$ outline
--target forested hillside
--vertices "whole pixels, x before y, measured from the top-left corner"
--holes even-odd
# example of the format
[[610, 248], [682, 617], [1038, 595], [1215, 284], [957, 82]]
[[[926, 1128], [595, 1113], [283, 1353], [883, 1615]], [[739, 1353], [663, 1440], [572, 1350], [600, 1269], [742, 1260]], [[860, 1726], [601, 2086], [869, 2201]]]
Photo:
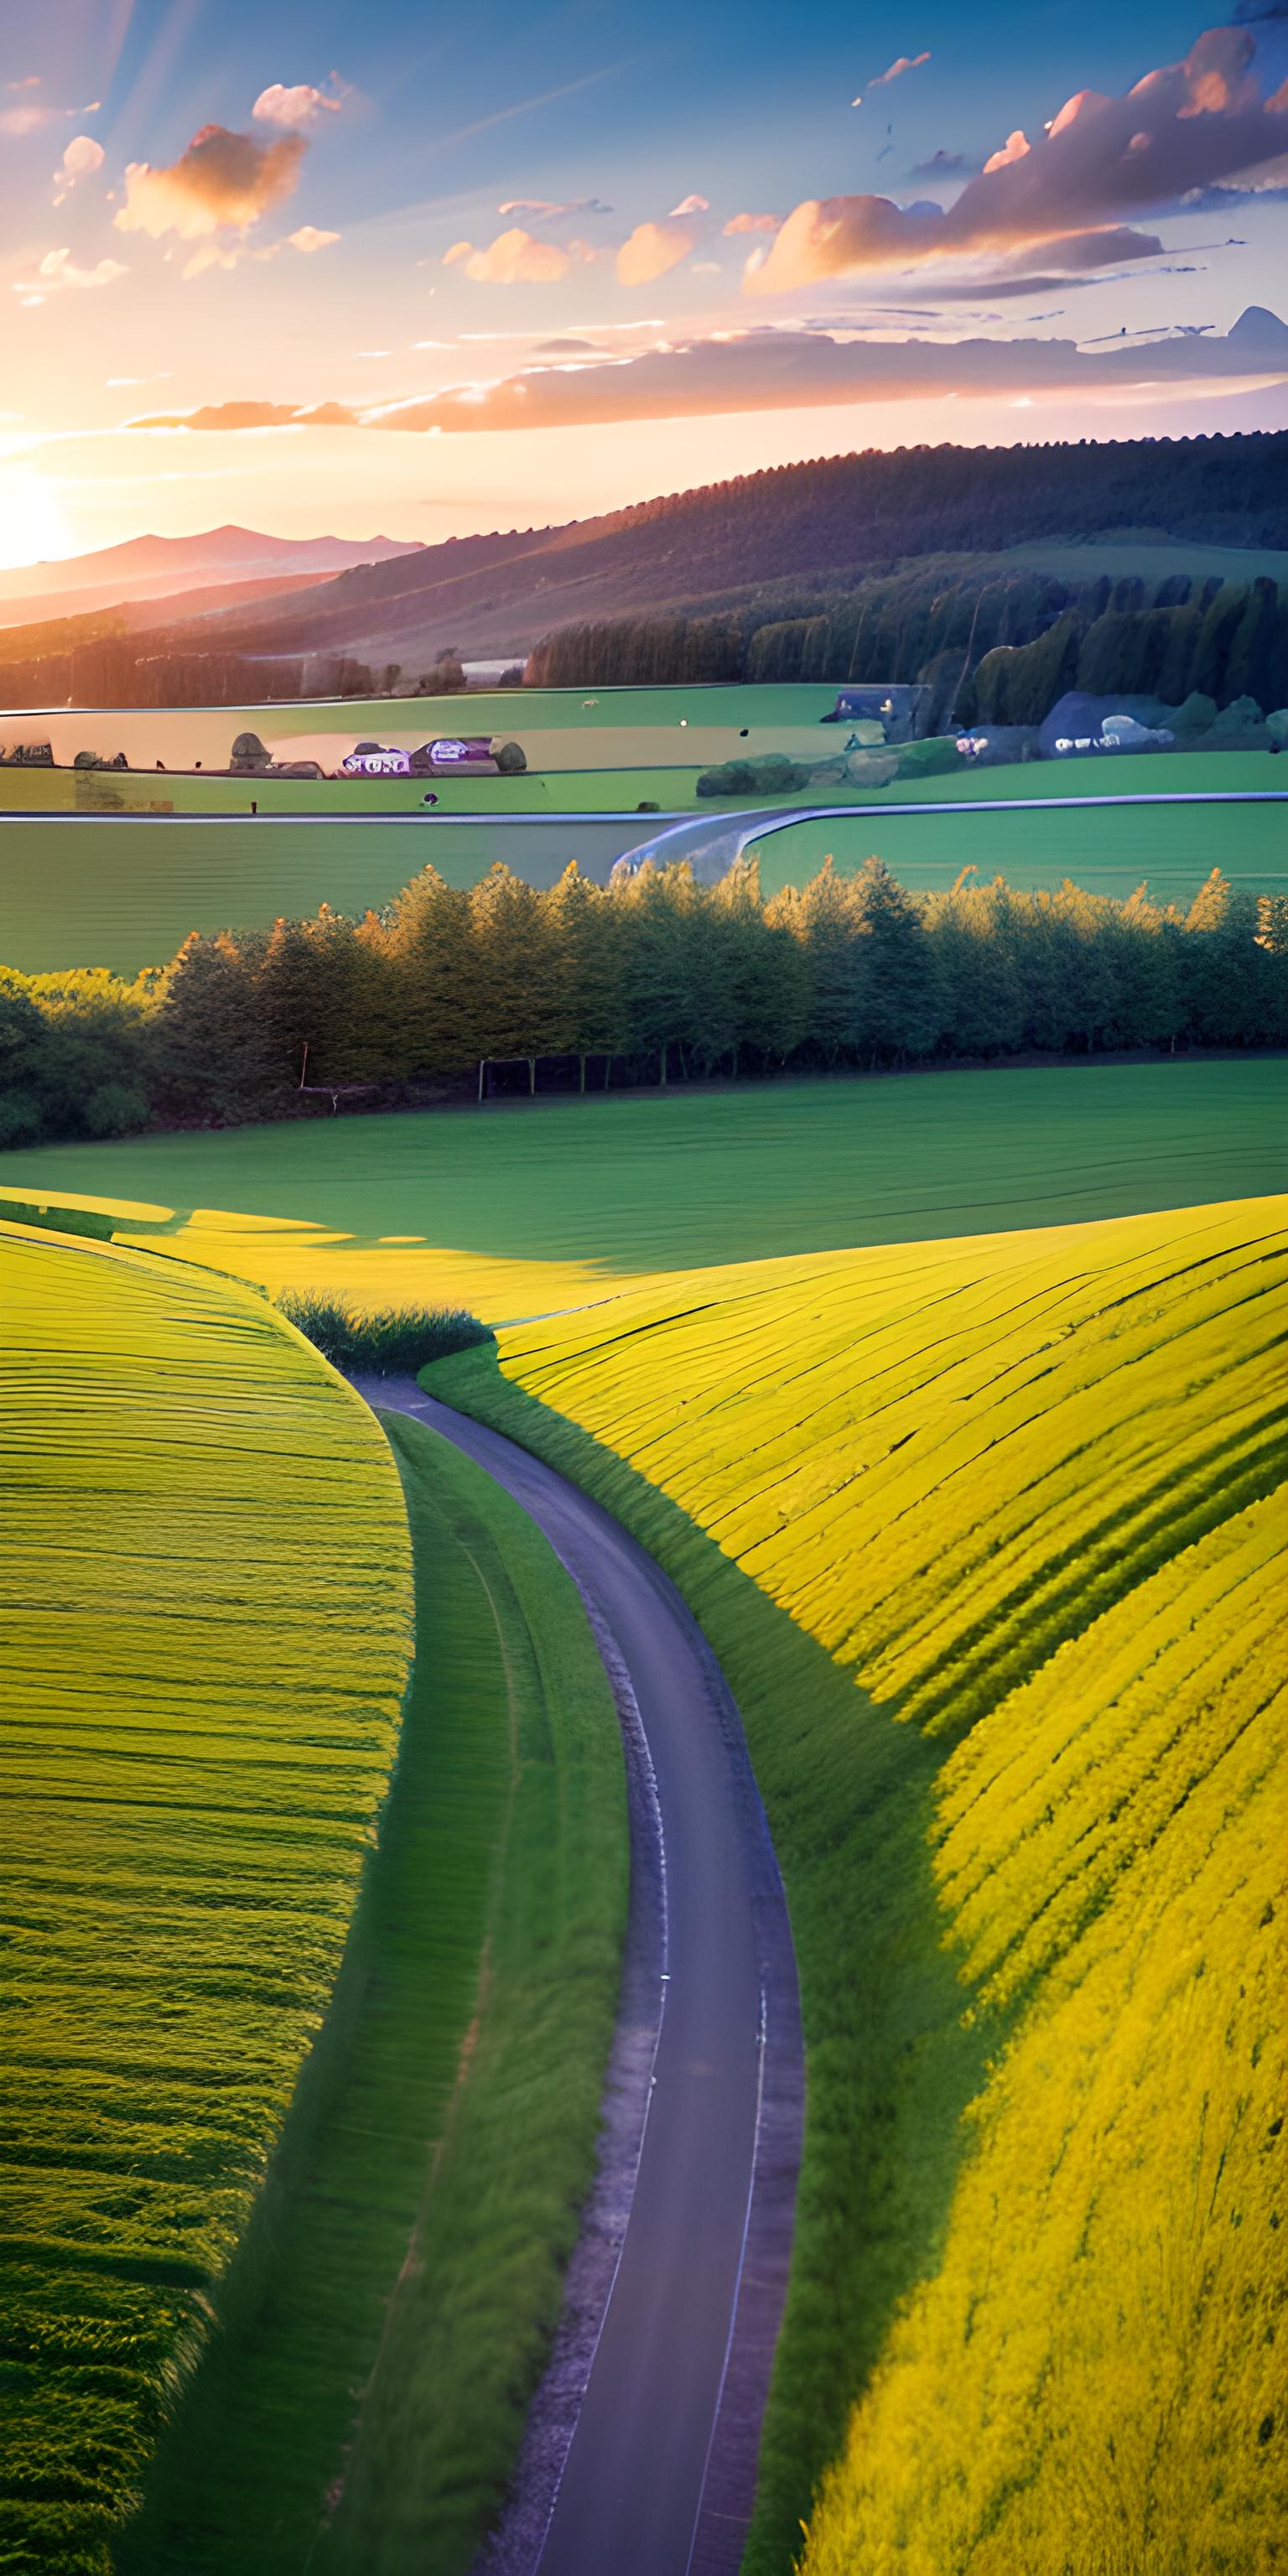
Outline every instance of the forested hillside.
[[[1145, 529], [1194, 547], [1288, 550], [1288, 431], [1191, 439], [972, 449], [944, 446], [855, 454], [777, 468], [562, 526], [468, 537], [353, 569], [304, 593], [200, 617], [162, 620], [146, 636], [33, 638], [21, 628], [0, 640], [0, 704], [216, 702], [344, 691], [344, 661], [402, 665], [412, 679], [448, 646], [468, 655], [525, 653], [563, 627], [668, 612], [737, 612], [739, 636], [796, 617], [804, 593], [809, 612], [904, 564], [959, 557], [950, 579], [973, 601], [980, 585], [969, 556]], [[568, 667], [571, 679], [599, 682], [634, 673], [587, 667], [584, 654]], [[990, 639], [1026, 642], [1034, 627]], [[664, 660], [657, 677], [687, 677]]]
[[1288, 599], [1268, 576], [1245, 582], [1168, 570], [1156, 576], [1056, 578], [1028, 568], [974, 567], [969, 558], [935, 557], [837, 591], [787, 585], [722, 611], [569, 624], [542, 642], [528, 659], [529, 684], [553, 686], [792, 681], [923, 682], [932, 692], [924, 714], [928, 731], [950, 721], [1038, 724], [1066, 689], [1155, 695], [1176, 707], [1195, 691], [1220, 708], [1250, 694], [1265, 713], [1288, 701]]

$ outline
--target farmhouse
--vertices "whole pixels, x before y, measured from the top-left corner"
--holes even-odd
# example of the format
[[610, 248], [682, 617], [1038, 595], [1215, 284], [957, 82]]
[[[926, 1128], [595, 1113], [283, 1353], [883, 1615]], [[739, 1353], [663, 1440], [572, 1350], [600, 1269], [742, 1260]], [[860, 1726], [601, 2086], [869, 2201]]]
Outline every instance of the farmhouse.
[[499, 766], [493, 752], [491, 737], [448, 737], [431, 740], [410, 755], [413, 774], [495, 775]]
[[411, 757], [403, 748], [385, 747], [373, 742], [362, 742], [341, 762], [344, 775], [360, 777], [405, 776], [411, 774]]

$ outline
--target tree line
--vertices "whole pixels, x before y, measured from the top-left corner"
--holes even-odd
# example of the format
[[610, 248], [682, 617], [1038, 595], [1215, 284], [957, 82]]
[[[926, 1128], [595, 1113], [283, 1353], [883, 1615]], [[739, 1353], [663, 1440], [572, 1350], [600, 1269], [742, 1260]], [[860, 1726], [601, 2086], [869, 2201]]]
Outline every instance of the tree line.
[[[0, 636], [0, 703], [11, 710], [71, 705], [88, 708], [239, 707], [316, 697], [335, 700], [459, 694], [467, 688], [467, 676], [457, 654], [443, 651], [427, 669], [390, 662], [377, 666], [351, 655], [293, 655], [265, 658], [229, 650], [191, 649], [185, 627], [157, 627], [127, 634], [119, 616], [113, 620], [84, 619], [85, 625], [104, 629], [85, 636], [67, 632], [80, 621]], [[517, 687], [523, 673], [513, 665], [502, 684]]]
[[562, 628], [536, 646], [526, 667], [529, 686], [644, 685], [746, 682], [919, 683], [931, 690], [930, 729], [949, 722], [1038, 725], [1065, 691], [1154, 698], [1175, 707], [1192, 695], [1209, 696], [1220, 709], [1247, 695], [1267, 712], [1288, 703], [1288, 600], [1269, 577], [1246, 582], [1178, 573], [1066, 580], [1025, 569], [997, 573], [937, 560], [865, 580], [847, 591], [767, 595], [722, 610], [584, 622]]
[[249, 933], [193, 934], [169, 965], [127, 983], [100, 970], [0, 978], [0, 1144], [387, 1105], [474, 1083], [482, 1062], [563, 1068], [585, 1087], [1073, 1052], [1288, 1045], [1288, 898], [1250, 895], [1214, 870], [1187, 912], [1151, 904], [1143, 887], [1123, 902], [1065, 884], [1054, 894], [961, 880], [947, 893], [910, 894], [876, 858], [850, 873], [827, 861], [810, 883], [762, 900], [754, 864], [742, 864], [714, 886], [697, 885], [687, 865], [643, 868], [600, 889], [570, 865], [551, 889], [534, 889], [498, 863], [472, 889], [452, 888], [429, 866], [385, 909], [355, 921], [330, 910]]

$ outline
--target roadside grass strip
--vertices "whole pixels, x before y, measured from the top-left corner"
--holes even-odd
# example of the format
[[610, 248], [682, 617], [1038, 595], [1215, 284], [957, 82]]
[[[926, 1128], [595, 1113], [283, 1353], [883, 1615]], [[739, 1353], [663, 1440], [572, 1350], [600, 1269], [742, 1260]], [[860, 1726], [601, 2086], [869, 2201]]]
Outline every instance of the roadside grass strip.
[[425, 1374], [435, 1392], [509, 1431], [594, 1492], [650, 1546], [689, 1595], [738, 1696], [786, 1882], [802, 1979], [809, 2106], [793, 2277], [765, 2437], [748, 2576], [994, 2576], [1272, 2569], [1288, 2517], [1280, 2345], [1285, 2297], [1282, 2059], [1288, 1703], [1282, 1649], [1288, 1202], [1279, 1198], [831, 1258], [693, 1272], [501, 1334], [500, 1368], [475, 1351]]
[[9, 2307], [4, 2346], [6, 2434], [0, 2561], [77, 2576], [109, 2567], [112, 2530], [138, 2488], [154, 2439], [205, 2341], [222, 2278], [258, 2191], [302, 2062], [322, 2022], [394, 1755], [411, 1645], [411, 1557], [399, 1483], [380, 1430], [352, 1393], [257, 1295], [184, 1264], [0, 1227], [4, 1336], [6, 1874], [9, 1922], [4, 2218]]
[[142, 2514], [117, 2547], [119, 2576], [431, 2576], [464, 2576], [498, 2511], [561, 2302], [561, 2276], [593, 2169], [602, 2082], [616, 2006], [627, 1878], [624, 1777], [617, 1722], [603, 1667], [573, 1586], [540, 1532], [508, 1495], [436, 1433], [393, 1414], [381, 1416], [404, 1483], [414, 1547], [417, 1659], [378, 1847], [370, 1856], [326, 2030], [294, 2099], [279, 2152], [221, 2302], [221, 2322], [162, 2446]]
[[874, 1081], [856, 1077], [517, 1101], [479, 1111], [331, 1118], [0, 1153], [0, 1218], [17, 1204], [91, 1206], [113, 1220], [121, 1239], [283, 1289], [340, 1295], [366, 1307], [446, 1301], [501, 1323], [599, 1301], [651, 1274], [790, 1256], [792, 1281], [809, 1284], [797, 1256], [848, 1255], [852, 1247], [1065, 1223], [1261, 1193], [1279, 1183], [1288, 1110], [1288, 1055], [926, 1073]]

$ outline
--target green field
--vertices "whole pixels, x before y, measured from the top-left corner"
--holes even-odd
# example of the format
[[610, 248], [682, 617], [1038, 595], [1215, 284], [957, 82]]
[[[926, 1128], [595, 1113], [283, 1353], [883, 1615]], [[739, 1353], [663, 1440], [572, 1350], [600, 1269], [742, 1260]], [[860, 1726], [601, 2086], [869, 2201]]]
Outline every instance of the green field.
[[1003, 568], [1023, 564], [1075, 580], [1106, 573], [1115, 579], [1136, 574], [1155, 581], [1171, 573], [1186, 573], [1198, 582], [1210, 577], [1246, 584], [1263, 577], [1275, 580], [1282, 594], [1288, 584], [1288, 551], [1197, 543], [1170, 537], [1164, 531], [1144, 530], [1117, 530], [1065, 545], [1037, 542], [1012, 548], [997, 556], [967, 558], [977, 564], [986, 561]]
[[[1067, 877], [1092, 892], [1124, 899], [1144, 879], [1154, 902], [1188, 907], [1212, 867], [1259, 891], [1282, 891], [1288, 884], [1288, 803], [1160, 806], [1131, 801], [1111, 808], [1061, 807], [1042, 812], [836, 817], [791, 825], [752, 847], [765, 893], [808, 881], [830, 852], [839, 867], [855, 867], [875, 852], [908, 887], [921, 891], [946, 888], [969, 865], [985, 883], [999, 873], [1016, 889], [1055, 888]], [[1203, 771], [1202, 786], [1216, 785], [1219, 759], [1154, 761], [1149, 784], [1171, 785], [1174, 771]], [[1069, 773], [1048, 764], [1005, 773], [1051, 794], [1061, 790]], [[1278, 767], [1262, 760], [1254, 784], [1276, 786]], [[1257, 755], [1229, 763], [1250, 773]], [[935, 780], [926, 787], [951, 788], [958, 782]], [[912, 802], [910, 791], [899, 789], [897, 802]]]
[[169, 961], [190, 931], [262, 925], [281, 915], [315, 914], [321, 901], [354, 915], [384, 905], [430, 860], [450, 884], [473, 884], [499, 854], [528, 882], [552, 885], [573, 855], [586, 874], [603, 883], [628, 834], [613, 824], [475, 826], [447, 823], [307, 822], [300, 820], [195, 823], [177, 818], [171, 822], [9, 822], [0, 827], [0, 957], [30, 973], [68, 964], [70, 946], [78, 960], [132, 976], [142, 965]]
[[[252, 729], [277, 757], [320, 757], [328, 767], [363, 737], [412, 748], [437, 736], [498, 735], [527, 742], [548, 736], [552, 766], [593, 769], [632, 765], [631, 736], [643, 729], [656, 737], [649, 754], [656, 762], [664, 742], [674, 739], [676, 760], [685, 755], [684, 732], [701, 730], [737, 751], [741, 733], [775, 736], [803, 727], [818, 735], [820, 758], [836, 747], [836, 729], [820, 728], [820, 719], [835, 705], [835, 685], [744, 685], [723, 687], [611, 688], [599, 691], [528, 689], [406, 699], [283, 701], [245, 707], [0, 712], [0, 746], [49, 740], [56, 761], [70, 766], [78, 749], [92, 749], [108, 759], [123, 749], [132, 765], [151, 772], [159, 758], [171, 770], [227, 765], [234, 736]], [[702, 752], [701, 759], [729, 756], [723, 750]], [[330, 748], [310, 753], [310, 740]]]
[[301, 2569], [345, 2576], [464, 2576], [502, 2498], [560, 2300], [560, 2276], [593, 2164], [603, 2070], [615, 2007], [626, 1878], [625, 1800], [617, 1724], [602, 1665], [571, 1583], [533, 1523], [501, 1489], [431, 1430], [384, 1416], [407, 1492], [415, 1555], [416, 1665], [391, 1796], [355, 1918], [314, 2081], [297, 2095], [277, 2164], [222, 2306], [224, 2320], [149, 2479], [147, 2507], [114, 2555], [123, 2576], [274, 2576]]
[[[0, 834], [0, 961], [30, 973], [87, 963], [127, 974], [171, 958], [190, 931], [261, 925], [282, 914], [311, 915], [322, 901], [351, 914], [386, 903], [429, 860], [450, 884], [473, 884], [498, 858], [529, 883], [549, 886], [572, 858], [584, 874], [605, 883], [616, 857], [651, 837], [666, 820], [629, 813], [619, 821], [542, 821], [532, 781], [464, 782], [452, 795], [453, 814], [381, 826], [373, 819], [308, 821], [283, 809], [306, 794], [336, 800], [332, 787], [275, 791], [283, 811], [270, 816], [270, 781], [258, 819], [217, 821], [170, 818], [11, 819]], [[1276, 804], [1181, 808], [1130, 803], [1110, 810], [984, 815], [867, 815], [801, 824], [767, 838], [758, 853], [765, 892], [809, 877], [829, 850], [844, 865], [876, 853], [915, 890], [947, 886], [966, 864], [986, 879], [1001, 871], [1017, 889], [1055, 885], [1068, 873], [1093, 891], [1125, 896], [1144, 876], [1155, 900], [1188, 904], [1214, 862], [1235, 879], [1272, 891], [1285, 882], [1284, 808]], [[1072, 769], [1033, 765], [899, 784], [881, 792], [884, 807], [986, 795], [1008, 801], [1048, 793], [1091, 795], [1162, 784], [1179, 792], [1275, 787], [1280, 770], [1262, 755], [1233, 753], [1083, 762]], [[690, 773], [642, 774], [635, 784], [693, 810]], [[504, 792], [512, 810], [492, 823], [465, 819], [471, 799]], [[13, 773], [33, 795], [70, 788], [65, 772]], [[713, 802], [700, 808], [718, 831], [726, 809]], [[397, 782], [380, 794], [417, 804]], [[218, 802], [216, 781], [187, 783]], [[590, 781], [592, 807], [604, 789], [601, 777]]]
[[177, 818], [198, 814], [249, 819], [253, 799], [260, 815], [361, 819], [368, 815], [422, 816], [428, 791], [437, 794], [439, 812], [464, 816], [629, 815], [647, 798], [676, 813], [698, 810], [695, 765], [647, 765], [640, 757], [630, 767], [533, 770], [519, 777], [481, 776], [453, 779], [295, 780], [204, 775], [124, 773], [108, 779], [97, 800], [70, 770], [33, 768], [0, 771], [0, 811], [89, 815], [136, 811], [148, 817], [172, 807]]
[[324, 2014], [393, 1757], [411, 1644], [411, 1567], [403, 1502], [386, 1446], [366, 1409], [261, 1299], [189, 1266], [0, 1228], [6, 1322], [6, 1849], [10, 1954], [6, 2088], [7, 2430], [1, 2553], [8, 2564], [83, 2576], [104, 2567], [103, 2535], [129, 2498], [177, 2379], [199, 2355], [217, 2286], [259, 2186], [300, 2068]]
[[603, 1297], [629, 1275], [1067, 1221], [1258, 1193], [1283, 1185], [1288, 1114], [1288, 1057], [935, 1073], [874, 1081], [850, 1079], [499, 1104], [477, 1111], [315, 1121], [13, 1151], [0, 1155], [0, 1194], [111, 1203], [168, 1230], [137, 1238], [277, 1287], [335, 1286], [369, 1302], [465, 1304], [494, 1321]]
[[253, 799], [261, 814], [339, 817], [423, 813], [427, 792], [437, 794], [439, 815], [511, 817], [608, 814], [633, 819], [639, 803], [650, 799], [667, 813], [719, 814], [802, 803], [909, 803], [1276, 788], [1282, 784], [1275, 757], [1263, 751], [1176, 751], [1165, 754], [1131, 753], [981, 767], [962, 764], [939, 776], [890, 780], [886, 786], [824, 782], [772, 798], [699, 799], [695, 786], [700, 769], [734, 757], [786, 751], [805, 764], [834, 760], [839, 748], [836, 731], [797, 726], [765, 728], [746, 742], [733, 733], [671, 737], [623, 726], [615, 761], [600, 738], [580, 740], [575, 764], [540, 761], [534, 736], [529, 772], [511, 777], [295, 780], [147, 770], [87, 777], [67, 767], [6, 768], [0, 775], [0, 813], [89, 815], [125, 812], [249, 817]]
[[1275, 2432], [1283, 2258], [1277, 2238], [1285, 1698], [1274, 1640], [1284, 1571], [1282, 1391], [1276, 1344], [1288, 1319], [1288, 1208], [1279, 1200], [657, 1278], [599, 1308], [516, 1327], [492, 1353], [444, 1361], [425, 1382], [550, 1459], [634, 1529], [684, 1589], [738, 1696], [786, 1882], [803, 1991], [809, 2103], [794, 2257], [744, 2576], [946, 2576], [1272, 2569], [1287, 2501]]

